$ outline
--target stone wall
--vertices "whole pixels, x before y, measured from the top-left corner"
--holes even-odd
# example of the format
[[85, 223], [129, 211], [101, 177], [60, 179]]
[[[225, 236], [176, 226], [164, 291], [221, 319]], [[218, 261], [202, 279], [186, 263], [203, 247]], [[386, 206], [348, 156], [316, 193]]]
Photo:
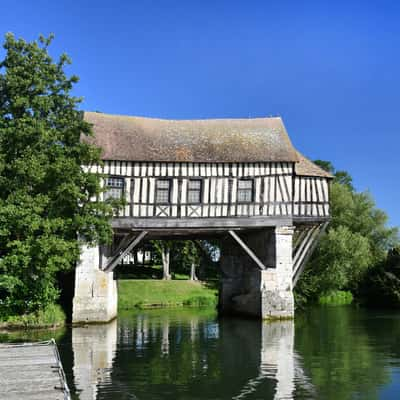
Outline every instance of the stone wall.
[[268, 268], [262, 271], [234, 239], [227, 239], [223, 242], [221, 264], [222, 275], [219, 298], [219, 310], [221, 314], [240, 314], [264, 319], [273, 318], [291, 318], [294, 314], [294, 305], [292, 287], [292, 245], [293, 227], [277, 227], [273, 229], [267, 229], [260, 231], [240, 234], [241, 238], [253, 251], [263, 264]]
[[105, 273], [99, 269], [100, 257], [100, 252], [98, 247], [89, 247], [83, 244], [81, 252], [81, 259], [76, 269], [75, 280], [75, 290], [73, 302], [73, 323], [108, 322], [117, 316], [117, 289], [116, 282], [113, 278], [113, 273]]

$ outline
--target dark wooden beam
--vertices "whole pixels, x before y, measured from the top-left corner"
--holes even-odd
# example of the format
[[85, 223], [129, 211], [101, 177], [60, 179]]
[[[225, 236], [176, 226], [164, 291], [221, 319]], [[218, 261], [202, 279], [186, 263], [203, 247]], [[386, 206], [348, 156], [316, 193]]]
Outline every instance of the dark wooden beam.
[[296, 286], [297, 282], [301, 275], [304, 269], [306, 264], [313, 252], [315, 248], [318, 243], [321, 236], [325, 231], [329, 223], [330, 222], [325, 222], [317, 227], [317, 229], [315, 230], [312, 238], [308, 244], [307, 247], [303, 253], [301, 258], [294, 267], [293, 274], [293, 278], [292, 282], [293, 288]]
[[230, 234], [234, 239], [245, 251], [253, 260], [258, 266], [261, 270], [263, 270], [267, 269], [267, 268], [255, 254], [241, 239], [234, 231], [230, 230], [229, 232]]
[[307, 216], [293, 216], [293, 221], [294, 223], [303, 224], [309, 224], [313, 225], [316, 223], [321, 223], [328, 222], [330, 221], [330, 217], [318, 216], [311, 216], [313, 217]]
[[113, 270], [119, 263], [126, 254], [131, 251], [134, 247], [138, 245], [147, 234], [149, 232], [145, 231], [142, 231], [139, 235], [131, 237], [131, 239], [128, 243], [124, 249], [121, 248], [118, 253], [117, 253], [112, 257], [110, 259], [103, 270], [105, 272], [112, 272]]
[[210, 231], [217, 230], [222, 230], [246, 228], [259, 228], [277, 226], [291, 226], [293, 223], [291, 216], [273, 217], [257, 216], [259, 217], [230, 217], [208, 218], [171, 218], [165, 217], [159, 218], [155, 217], [147, 218], [125, 217], [117, 218], [113, 218], [112, 223], [112, 227], [116, 229], [138, 230], [165, 229], [189, 229], [204, 228]]
[[295, 270], [298, 262], [304, 251], [311, 239], [313, 235], [313, 234], [318, 227], [318, 224], [307, 229], [307, 233], [297, 247], [295, 252], [293, 256], [293, 269]]

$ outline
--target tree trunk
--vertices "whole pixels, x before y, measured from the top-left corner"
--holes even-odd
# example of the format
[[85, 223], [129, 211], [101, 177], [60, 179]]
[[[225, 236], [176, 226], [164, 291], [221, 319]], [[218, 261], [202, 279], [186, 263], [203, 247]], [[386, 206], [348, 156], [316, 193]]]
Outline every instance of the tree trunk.
[[163, 279], [165, 280], [169, 280], [171, 279], [170, 270], [170, 252], [169, 248], [164, 248], [162, 249], [162, 253], [163, 273]]
[[191, 265], [191, 269], [190, 280], [193, 281], [197, 281], [198, 279], [196, 275], [195, 268], [196, 270], [196, 266], [195, 263], [192, 263]]
[[134, 249], [132, 253], [133, 257], [133, 263], [136, 267], [138, 263], [137, 256], [137, 251], [135, 250]]

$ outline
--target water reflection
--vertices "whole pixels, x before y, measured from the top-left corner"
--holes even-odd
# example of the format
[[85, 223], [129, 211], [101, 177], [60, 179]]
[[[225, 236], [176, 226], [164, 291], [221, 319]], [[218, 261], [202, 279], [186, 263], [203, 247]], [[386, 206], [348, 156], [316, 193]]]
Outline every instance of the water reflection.
[[266, 379], [275, 380], [276, 382], [273, 399], [285, 399], [289, 400], [294, 398], [295, 389], [295, 385], [301, 385], [304, 391], [308, 393], [309, 398], [314, 398], [315, 390], [310, 380], [306, 375], [303, 369], [301, 358], [294, 350], [294, 321], [277, 321], [272, 323], [263, 323], [261, 327], [261, 341], [260, 364], [257, 376], [249, 380], [237, 396], [232, 397], [233, 400], [249, 398], [250, 393], [256, 393], [261, 383]]
[[98, 386], [106, 384], [112, 384], [111, 379], [111, 374], [117, 343], [117, 321], [115, 320], [108, 324], [102, 325], [92, 325], [81, 327], [75, 327], [72, 331], [72, 348], [74, 357], [73, 372], [75, 386], [79, 394], [79, 400], [97, 400]]
[[400, 377], [400, 313], [396, 312], [363, 310], [355, 308], [338, 307], [310, 309], [307, 313], [297, 314], [294, 327], [292, 322], [281, 322], [268, 325], [256, 321], [224, 319], [218, 321], [213, 310], [165, 310], [120, 314], [118, 321], [108, 325], [50, 331], [0, 332], [0, 341], [35, 341], [56, 338], [69, 385], [74, 399], [122, 400], [127, 399], [182, 399], [187, 400], [254, 399], [320, 399], [335, 400], [368, 399], [398, 399]]
[[173, 312], [164, 310], [121, 315], [117, 324], [99, 325], [72, 329], [72, 344], [74, 356], [74, 380], [81, 400], [138, 398], [143, 399], [250, 399], [259, 398], [292, 399], [295, 389], [295, 383], [303, 382], [307, 390], [312, 393], [312, 387], [301, 366], [300, 357], [294, 352], [294, 321], [263, 323], [258, 321], [225, 319], [217, 321], [210, 311], [194, 313], [189, 311]]

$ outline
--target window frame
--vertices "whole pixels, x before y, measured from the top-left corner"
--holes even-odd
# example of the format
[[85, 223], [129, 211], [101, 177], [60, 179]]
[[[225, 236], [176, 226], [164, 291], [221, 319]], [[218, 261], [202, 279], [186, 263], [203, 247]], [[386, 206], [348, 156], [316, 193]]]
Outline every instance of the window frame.
[[[121, 200], [124, 198], [126, 186], [125, 178], [120, 176], [112, 175], [105, 177], [104, 188], [106, 189], [103, 193], [103, 200], [106, 201], [110, 199], [117, 200]], [[117, 198], [113, 196], [107, 196], [107, 191], [108, 193], [109, 189], [116, 189], [120, 190], [120, 196]], [[122, 186], [117, 185], [115, 184], [111, 185], [107, 182], [112, 179], [115, 179], [121, 182], [122, 182]]]
[[[203, 186], [204, 188], [203, 181], [205, 179], [199, 178], [189, 178], [187, 179], [186, 198], [186, 203], [189, 204], [202, 204], [203, 200]], [[199, 194], [199, 199], [197, 202], [189, 201], [189, 193], [192, 192], [198, 192]], [[201, 183], [199, 189], [191, 189], [190, 186], [190, 182], [191, 182], [195, 181]]]
[[[237, 183], [236, 195], [237, 203], [240, 204], [249, 204], [254, 202], [254, 179], [252, 178], [238, 178]], [[239, 192], [242, 191], [250, 191], [250, 200], [239, 200]], [[242, 182], [243, 181], [247, 181], [251, 182], [251, 188], [247, 189], [241, 189], [239, 186], [240, 182]]]
[[[171, 203], [171, 197], [172, 183], [172, 179], [168, 178], [160, 178], [156, 180], [155, 187], [155, 204], [162, 205], [170, 205]], [[164, 192], [168, 191], [168, 201], [166, 202], [159, 202], [158, 199], [158, 191], [160, 190]], [[158, 187], [158, 183], [160, 182], [163, 181], [168, 182], [168, 189], [160, 188]]]

